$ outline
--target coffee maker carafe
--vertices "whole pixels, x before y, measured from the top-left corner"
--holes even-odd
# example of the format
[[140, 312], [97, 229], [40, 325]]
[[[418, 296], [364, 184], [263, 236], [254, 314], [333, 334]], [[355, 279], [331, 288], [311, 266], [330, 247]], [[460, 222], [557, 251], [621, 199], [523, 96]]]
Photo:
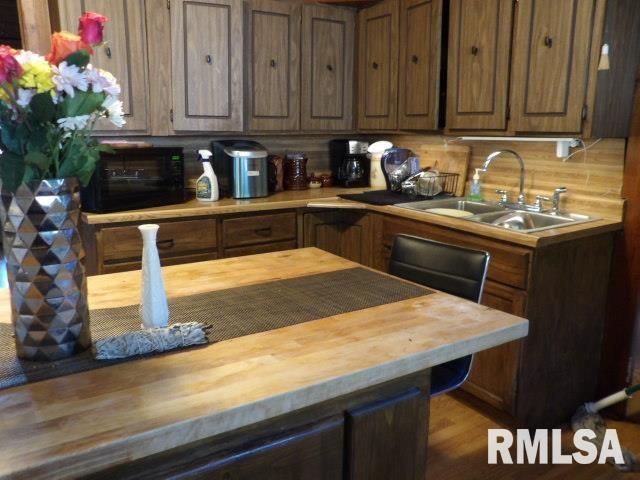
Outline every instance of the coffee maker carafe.
[[331, 169], [336, 181], [336, 186], [347, 187], [365, 187], [369, 186], [370, 167], [370, 161], [367, 157], [367, 153], [368, 143], [356, 140], [347, 140], [337, 139], [330, 141], [330, 149]]

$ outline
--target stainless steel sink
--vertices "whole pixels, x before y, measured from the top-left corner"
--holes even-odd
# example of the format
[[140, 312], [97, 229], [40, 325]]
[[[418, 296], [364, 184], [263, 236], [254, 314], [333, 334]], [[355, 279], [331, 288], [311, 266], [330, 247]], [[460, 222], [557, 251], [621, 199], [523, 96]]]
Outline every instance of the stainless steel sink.
[[396, 206], [413, 210], [426, 211], [437, 208], [451, 209], [469, 212], [475, 215], [483, 213], [496, 212], [503, 212], [508, 211], [500, 205], [481, 202], [475, 202], [462, 199], [451, 198], [453, 199], [437, 200], [429, 200], [397, 204]]
[[470, 201], [459, 198], [454, 198], [443, 200], [430, 200], [397, 204], [397, 207], [437, 214], [447, 215], [441, 211], [429, 211], [433, 209], [450, 209], [467, 212], [472, 214], [461, 219], [463, 220], [477, 222], [493, 227], [518, 231], [524, 233], [528, 233], [582, 223], [594, 220], [596, 218], [585, 215], [569, 213], [560, 214], [532, 212], [511, 209], [498, 204]]
[[506, 229], [515, 230], [526, 233], [580, 223], [592, 220], [590, 216], [574, 214], [564, 214], [560, 215], [544, 213], [517, 211], [502, 211], [469, 217], [468, 220], [482, 223]]

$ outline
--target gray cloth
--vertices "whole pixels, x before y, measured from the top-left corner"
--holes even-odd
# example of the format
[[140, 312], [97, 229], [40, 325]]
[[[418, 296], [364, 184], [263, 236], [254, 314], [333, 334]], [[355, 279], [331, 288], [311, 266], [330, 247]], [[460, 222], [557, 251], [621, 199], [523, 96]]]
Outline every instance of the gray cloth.
[[155, 353], [207, 343], [204, 325], [196, 322], [174, 324], [164, 328], [157, 328], [128, 333], [96, 341], [95, 346], [95, 359], [102, 360], [120, 359], [134, 356]]

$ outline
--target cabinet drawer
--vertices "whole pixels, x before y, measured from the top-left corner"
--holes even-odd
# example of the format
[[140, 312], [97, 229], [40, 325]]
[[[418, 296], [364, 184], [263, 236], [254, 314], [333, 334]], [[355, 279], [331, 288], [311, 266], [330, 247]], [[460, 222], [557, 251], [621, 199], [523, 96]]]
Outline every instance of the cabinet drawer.
[[[157, 245], [161, 258], [177, 257], [197, 253], [215, 253], [217, 244], [216, 237], [216, 224], [214, 219], [195, 220], [161, 223], [157, 238]], [[100, 242], [102, 246], [102, 258], [105, 266], [115, 263], [140, 262], [142, 250], [142, 240], [141, 235], [136, 225], [103, 228], [100, 233]]]
[[[383, 232], [381, 257], [387, 260], [396, 235], [401, 234], [408, 234], [456, 245], [489, 252], [491, 256], [487, 278], [503, 284], [523, 289], [527, 288], [529, 269], [532, 254], [531, 250], [525, 248], [493, 241], [471, 234], [451, 230], [413, 221], [400, 220], [385, 218], [383, 222], [382, 231]], [[385, 271], [388, 263], [384, 267]]]
[[243, 256], [280, 251], [288, 250], [297, 248], [297, 240], [289, 240], [287, 241], [253, 245], [229, 248], [224, 249], [224, 257], [226, 258]]
[[297, 235], [296, 226], [296, 216], [295, 212], [283, 213], [225, 219], [222, 224], [223, 245], [226, 247], [232, 247], [274, 242], [295, 239]]

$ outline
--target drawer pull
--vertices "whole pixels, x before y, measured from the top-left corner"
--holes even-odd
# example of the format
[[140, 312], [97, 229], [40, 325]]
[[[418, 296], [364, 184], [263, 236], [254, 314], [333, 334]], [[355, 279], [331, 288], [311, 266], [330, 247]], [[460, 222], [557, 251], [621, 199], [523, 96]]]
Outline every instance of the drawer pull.
[[267, 227], [265, 228], [255, 229], [254, 231], [256, 235], [264, 237], [270, 237], [272, 234], [272, 229], [271, 227]]
[[173, 248], [175, 244], [174, 239], [169, 239], [167, 240], [157, 241], [156, 244], [157, 248], [163, 250], [169, 249]]

